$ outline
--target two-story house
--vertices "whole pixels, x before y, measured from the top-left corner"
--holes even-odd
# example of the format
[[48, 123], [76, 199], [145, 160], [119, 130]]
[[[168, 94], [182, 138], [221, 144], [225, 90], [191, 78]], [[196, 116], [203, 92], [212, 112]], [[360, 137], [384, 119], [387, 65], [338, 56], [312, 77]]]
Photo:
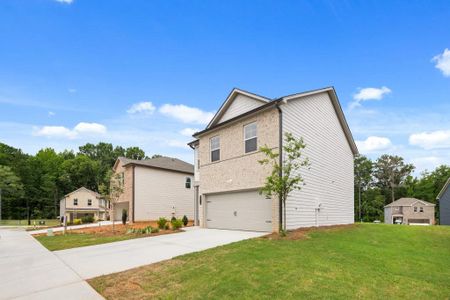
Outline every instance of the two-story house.
[[[278, 231], [281, 226], [291, 229], [303, 227], [343, 224], [349, 224], [354, 222], [353, 158], [358, 151], [333, 87], [321, 89], [290, 95], [275, 99], [271, 99], [238, 89], [233, 89], [206, 128], [193, 136], [196, 140], [188, 144], [194, 149], [195, 169], [194, 179], [195, 193], [195, 221], [203, 227], [211, 228], [265, 231]], [[286, 216], [284, 220], [281, 199], [270, 199], [260, 195], [259, 191], [271, 171], [270, 167], [261, 165], [257, 162], [265, 157], [259, 148], [265, 144], [277, 152], [281, 151], [280, 160], [285, 159], [282, 149], [285, 133], [290, 132], [297, 138], [302, 137], [307, 146], [303, 151], [311, 163], [310, 167], [301, 171], [305, 184], [301, 190], [290, 193], [286, 202]]]
[[423, 200], [418, 199], [414, 198], [400, 198], [384, 207], [384, 218], [386, 224], [395, 224], [418, 225], [430, 225], [435, 224], [435, 204], [430, 203]]
[[84, 187], [82, 187], [64, 196], [60, 201], [60, 216], [65, 216], [68, 222], [73, 222], [73, 220], [87, 216], [92, 216], [96, 220], [106, 220], [108, 216], [109, 212], [109, 201], [105, 199], [98, 193]]
[[114, 176], [120, 177], [121, 193], [119, 199], [113, 203], [112, 213], [115, 220], [121, 220], [123, 210], [127, 210], [128, 220], [131, 222], [146, 221], [154, 221], [161, 217], [172, 218], [170, 217], [182, 218], [185, 214], [191, 221], [194, 216], [194, 191], [193, 184], [194, 166], [188, 163], [178, 159], [169, 157], [159, 157], [151, 159], [139, 160], [130, 159], [123, 157], [119, 157], [116, 161], [113, 167]]

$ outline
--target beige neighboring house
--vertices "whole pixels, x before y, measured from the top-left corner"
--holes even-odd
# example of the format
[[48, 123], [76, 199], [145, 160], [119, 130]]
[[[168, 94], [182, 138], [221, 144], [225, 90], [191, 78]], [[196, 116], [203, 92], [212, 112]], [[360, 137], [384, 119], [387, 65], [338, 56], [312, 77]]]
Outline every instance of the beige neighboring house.
[[100, 194], [84, 187], [82, 187], [64, 196], [60, 201], [60, 216], [66, 216], [68, 222], [73, 222], [74, 219], [79, 219], [85, 216], [89, 216], [90, 215], [94, 217], [94, 220], [106, 220], [109, 214], [109, 202], [103, 198]]
[[400, 198], [384, 207], [384, 216], [386, 224], [395, 224], [418, 225], [431, 225], [435, 224], [435, 204], [430, 203], [426, 201], [414, 198]]
[[116, 161], [113, 167], [114, 173], [119, 175], [123, 188], [123, 192], [118, 202], [114, 204], [114, 216], [115, 220], [121, 220], [122, 212], [125, 209], [128, 215], [128, 220], [132, 222], [157, 220], [161, 217], [171, 218], [173, 215], [177, 218], [182, 218], [185, 214], [191, 221], [194, 216], [194, 193], [193, 184], [194, 166], [177, 158], [165, 157], [161, 157], [144, 160], [134, 160], [123, 157], [119, 157]]
[[[265, 231], [278, 231], [280, 226], [285, 224], [287, 229], [316, 226], [354, 223], [354, 213], [353, 158], [358, 151], [333, 87], [321, 89], [290, 95], [275, 99], [271, 99], [238, 89], [233, 89], [206, 128], [193, 136], [196, 140], [188, 144], [194, 149], [195, 167], [195, 219], [202, 227], [226, 229]], [[307, 146], [304, 151], [311, 163], [311, 168], [301, 171], [306, 185], [299, 191], [294, 191], [289, 195], [286, 205], [286, 217], [284, 220], [281, 200], [276, 198], [270, 199], [260, 195], [259, 191], [272, 169], [257, 162], [266, 156], [258, 148], [266, 145], [279, 152], [284, 142], [284, 136], [288, 131], [298, 138], [302, 136]]]

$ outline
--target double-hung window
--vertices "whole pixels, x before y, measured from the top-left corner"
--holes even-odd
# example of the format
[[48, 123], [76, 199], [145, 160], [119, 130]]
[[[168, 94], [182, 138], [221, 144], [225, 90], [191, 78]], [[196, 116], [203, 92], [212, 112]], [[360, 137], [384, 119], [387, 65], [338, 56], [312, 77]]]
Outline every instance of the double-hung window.
[[88, 206], [92, 206], [92, 200], [90, 199], [89, 198], [87, 202]]
[[191, 179], [190, 177], [186, 177], [185, 186], [185, 188], [190, 189], [191, 187]]
[[421, 206], [419, 211], [422, 212], [420, 213], [424, 212], [423, 206], [422, 208]]
[[74, 199], [73, 200], [73, 205], [76, 206], [78, 205], [78, 199], [76, 198]]
[[257, 126], [256, 122], [254, 122], [244, 126], [244, 133], [245, 153], [247, 153], [252, 152], [257, 150]]
[[211, 162], [217, 161], [220, 160], [220, 138], [219, 136], [215, 136], [210, 139], [210, 146], [211, 158]]

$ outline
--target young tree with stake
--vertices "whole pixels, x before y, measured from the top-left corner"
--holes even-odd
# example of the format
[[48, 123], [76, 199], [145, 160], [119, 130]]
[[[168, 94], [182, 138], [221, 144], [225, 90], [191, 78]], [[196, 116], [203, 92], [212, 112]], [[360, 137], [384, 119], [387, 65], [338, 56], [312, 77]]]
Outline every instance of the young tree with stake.
[[304, 184], [304, 180], [300, 173], [301, 169], [310, 166], [309, 160], [302, 153], [306, 145], [301, 137], [299, 138], [294, 137], [291, 133], [286, 133], [284, 139], [283, 156], [280, 164], [280, 154], [267, 146], [260, 147], [260, 151], [264, 153], [266, 157], [258, 162], [262, 165], [267, 165], [272, 167], [271, 174], [266, 178], [264, 186], [261, 188], [260, 193], [268, 197], [277, 196], [282, 203], [283, 213], [283, 225], [280, 224], [280, 232], [285, 235], [286, 227], [286, 200], [289, 194], [295, 190], [301, 190], [301, 188]]

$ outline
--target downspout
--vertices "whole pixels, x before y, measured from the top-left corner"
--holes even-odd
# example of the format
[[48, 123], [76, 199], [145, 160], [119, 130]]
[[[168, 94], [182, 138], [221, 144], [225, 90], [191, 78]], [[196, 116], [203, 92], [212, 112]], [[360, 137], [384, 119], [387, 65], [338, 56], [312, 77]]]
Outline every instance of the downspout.
[[[279, 177], [281, 178], [283, 174], [282, 171], [283, 158], [282, 157], [283, 136], [282, 121], [282, 111], [279, 105], [279, 100], [283, 99], [281, 98], [277, 100], [276, 107], [279, 113], [279, 164], [280, 168], [279, 173]], [[279, 230], [284, 229], [283, 226], [283, 214], [282, 201], [282, 197], [283, 196], [279, 195]]]
[[135, 219], [135, 167], [133, 164], [132, 169], [132, 215], [131, 222], [134, 223]]

